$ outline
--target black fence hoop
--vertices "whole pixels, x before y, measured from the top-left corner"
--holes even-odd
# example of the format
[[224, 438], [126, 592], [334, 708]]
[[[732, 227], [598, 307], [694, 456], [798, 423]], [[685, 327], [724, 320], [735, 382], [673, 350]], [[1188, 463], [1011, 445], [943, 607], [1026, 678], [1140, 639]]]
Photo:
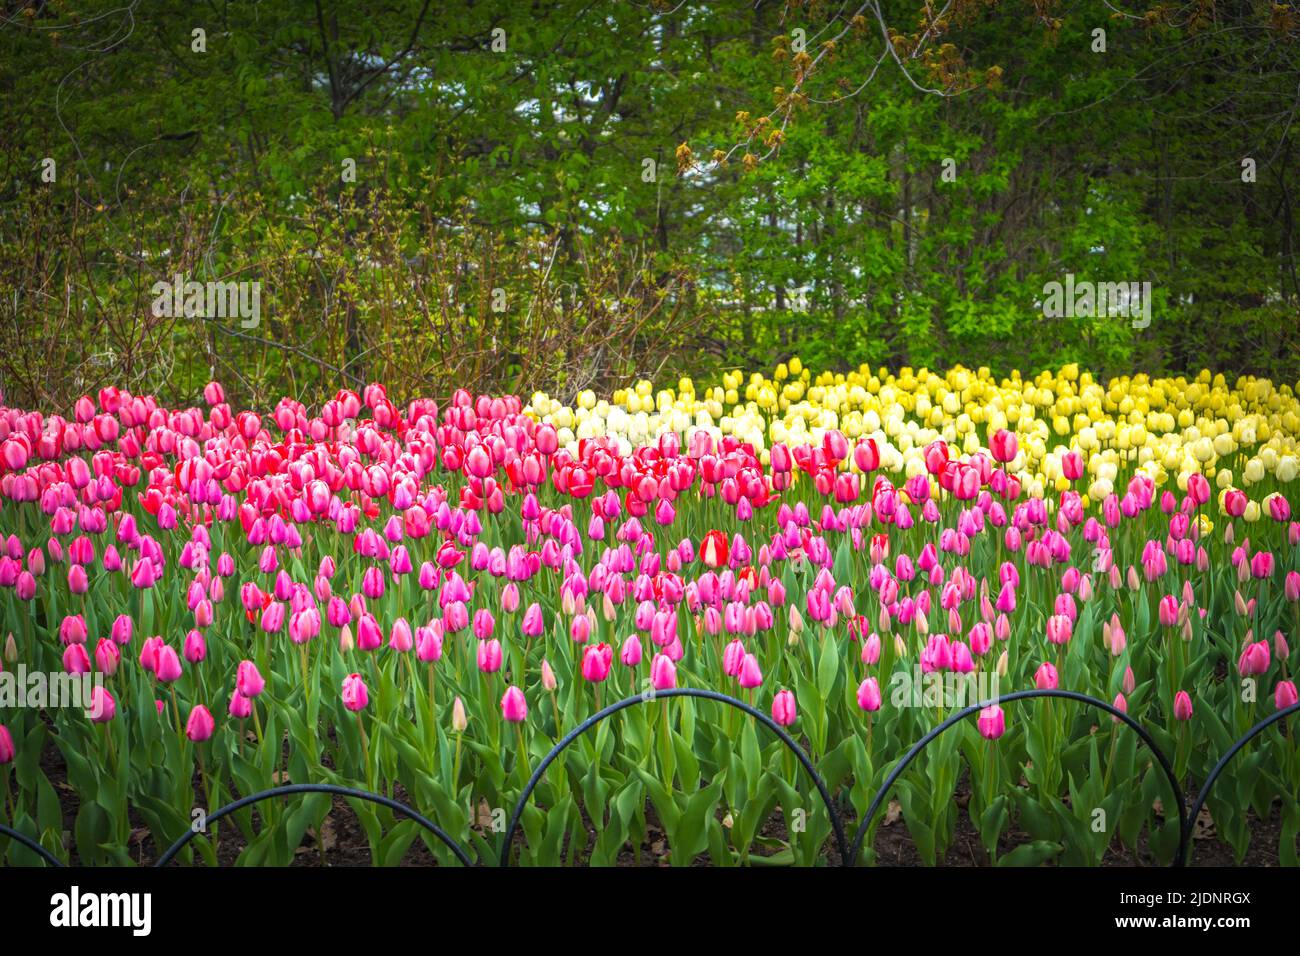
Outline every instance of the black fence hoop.
[[1274, 713], [1256, 724], [1242, 736], [1235, 741], [1219, 760], [1206, 778], [1192, 806], [1186, 825], [1188, 832], [1181, 844], [1184, 855], [1180, 857], [1181, 865], [1186, 865], [1192, 850], [1191, 830], [1213, 787], [1232, 758], [1252, 740], [1270, 726], [1300, 711], [1300, 702]]
[[1179, 815], [1179, 847], [1171, 866], [1182, 866], [1186, 852], [1189, 829], [1188, 816], [1181, 788], [1167, 757], [1143, 727], [1126, 713], [1106, 702], [1090, 696], [1072, 691], [1056, 689], [1032, 689], [1017, 692], [971, 705], [947, 718], [913, 745], [890, 772], [871, 803], [858, 828], [849, 856], [845, 858], [844, 866], [856, 866], [868, 828], [879, 807], [907, 767], [932, 741], [951, 727], [988, 706], [1031, 698], [1059, 698], [1088, 704], [1103, 710], [1121, 720], [1135, 731], [1157, 760], [1173, 791]]
[[[383, 795], [364, 790], [326, 783], [302, 783], [285, 785], [248, 795], [225, 805], [205, 817], [205, 823], [212, 823], [235, 811], [270, 798], [295, 794], [322, 793], [357, 799], [384, 806], [399, 813], [412, 820], [431, 833], [447, 846], [464, 866], [472, 868], [473, 864], [463, 848], [436, 824], [409, 806]], [[199, 832], [191, 829], [176, 841], [154, 865], [158, 868], [166, 866]]]
[[531, 775], [515, 806], [510, 823], [506, 831], [499, 863], [500, 867], [509, 867], [512, 840], [528, 800], [550, 764], [579, 737], [608, 717], [636, 704], [675, 697], [687, 697], [715, 701], [738, 709], [764, 724], [794, 755], [815, 784], [830, 816], [834, 837], [842, 859], [847, 858], [847, 844], [842, 820], [824, 780], [807, 754], [787, 732], [768, 715], [739, 699], [711, 690], [696, 688], [672, 688], [629, 697], [609, 705], [587, 718], [567, 733], [554, 745]]
[[15, 840], [20, 844], [38, 855], [48, 864], [54, 867], [62, 868], [67, 866], [42, 845], [26, 835], [4, 824], [0, 824], [0, 835]]

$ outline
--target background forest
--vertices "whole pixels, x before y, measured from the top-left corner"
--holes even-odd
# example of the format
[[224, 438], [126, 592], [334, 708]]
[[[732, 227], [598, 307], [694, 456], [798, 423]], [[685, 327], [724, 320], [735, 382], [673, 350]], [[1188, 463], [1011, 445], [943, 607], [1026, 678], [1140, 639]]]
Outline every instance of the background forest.
[[[108, 383], [175, 401], [217, 377], [236, 401], [319, 400], [341, 386], [383, 380], [395, 396], [444, 395], [456, 387], [570, 395], [583, 388], [771, 365], [795, 352], [812, 368], [977, 365], [1030, 371], [1078, 360], [1101, 374], [1224, 369], [1294, 382], [1300, 374], [1300, 283], [1296, 222], [1300, 188], [1300, 9], [1270, 2], [1113, 3], [1102, 0], [874, 0], [859, 2], [516, 0], [10, 2], [0, 2], [0, 368], [7, 402], [57, 406]], [[1043, 284], [1067, 277], [1098, 282], [1150, 281], [1155, 298], [1149, 327], [1115, 317], [1044, 318]], [[155, 315], [153, 285], [174, 278], [260, 283], [260, 319]]]

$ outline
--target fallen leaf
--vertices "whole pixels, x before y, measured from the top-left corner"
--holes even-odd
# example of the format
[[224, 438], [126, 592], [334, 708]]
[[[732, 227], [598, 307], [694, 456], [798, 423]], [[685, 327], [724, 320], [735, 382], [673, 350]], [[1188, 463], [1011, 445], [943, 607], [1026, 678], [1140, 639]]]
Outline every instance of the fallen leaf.
[[901, 817], [902, 813], [900, 801], [892, 800], [888, 804], [884, 818], [882, 822], [882, 826], [890, 826], [897, 822]]
[[1213, 839], [1216, 834], [1216, 827], [1211, 814], [1208, 808], [1203, 806], [1199, 812], [1193, 826], [1193, 839]]

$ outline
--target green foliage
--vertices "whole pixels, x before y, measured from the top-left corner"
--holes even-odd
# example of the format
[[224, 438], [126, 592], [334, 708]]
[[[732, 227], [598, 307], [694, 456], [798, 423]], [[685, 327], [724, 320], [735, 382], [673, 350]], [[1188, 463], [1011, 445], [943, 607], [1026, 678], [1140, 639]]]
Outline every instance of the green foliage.
[[[185, 395], [213, 374], [259, 398], [318, 396], [348, 379], [384, 377], [410, 391], [464, 384], [566, 390], [639, 376], [769, 364], [794, 351], [819, 368], [881, 363], [1035, 369], [1079, 360], [1098, 371], [1191, 371], [1207, 364], [1294, 380], [1298, 375], [1295, 100], [1300, 29], [1288, 6], [1119, 14], [1111, 4], [957, 0], [937, 23], [916, 0], [880, 4], [900, 58], [891, 57], [873, 13], [858, 24], [833, 6], [768, 3], [596, 4], [388, 0], [364, 10], [330, 0], [201, 6], [166, 0], [137, 13], [103, 2], [25, 5], [1, 35], [0, 339], [6, 390], [15, 397], [60, 401], [107, 381]], [[253, 334], [233, 324], [152, 321], [149, 288], [179, 272], [200, 279], [259, 279], [265, 287], [267, 323]], [[1089, 281], [1151, 281], [1157, 302], [1148, 329], [1113, 318], [1044, 319], [1042, 286], [1070, 274]], [[494, 325], [430, 294], [440, 242], [457, 246], [445, 269], [490, 291], [495, 268], [511, 273], [508, 316]], [[545, 368], [526, 368], [541, 301], [587, 316], [556, 331]], [[598, 331], [628, 288], [635, 302], [632, 325]], [[1107, 52], [1092, 51], [1097, 27], [1107, 30]], [[792, 38], [802, 28], [809, 46], [802, 61]], [[1254, 182], [1243, 182], [1242, 160], [1254, 161]]]

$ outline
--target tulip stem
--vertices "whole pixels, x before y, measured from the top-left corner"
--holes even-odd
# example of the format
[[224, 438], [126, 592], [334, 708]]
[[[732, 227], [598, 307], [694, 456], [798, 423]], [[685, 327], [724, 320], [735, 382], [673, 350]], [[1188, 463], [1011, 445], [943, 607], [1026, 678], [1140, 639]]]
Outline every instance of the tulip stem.
[[429, 730], [431, 743], [436, 742], [436, 712], [435, 679], [434, 665], [431, 661], [428, 665], [428, 686], [429, 708]]
[[361, 745], [364, 776], [368, 786], [372, 791], [374, 788], [373, 781], [368, 753], [368, 743], [361, 717], [361, 712], [356, 710], [356, 721]]
[[175, 713], [175, 719], [178, 738], [183, 737], [183, 732], [181, 722], [181, 718], [178, 701], [175, 688], [175, 682], [172, 682], [169, 686]]
[[3, 804], [7, 809], [8, 819], [11, 825], [16, 822], [16, 812], [12, 793], [10, 788], [9, 779], [10, 770], [8, 765], [5, 765], [0, 773], [0, 781], [3, 781]]
[[117, 757], [109, 722], [102, 723], [102, 725], [108, 751], [110, 763], [115, 774], [118, 772], [117, 761]]
[[310, 715], [310, 693], [309, 672], [307, 643], [299, 644], [303, 680], [304, 696], [307, 715]]
[[525, 741], [523, 731], [523, 722], [519, 720], [516, 724], [519, 751], [518, 751], [520, 763], [523, 771], [522, 779], [525, 783], [531, 777], [530, 763], [528, 755], [528, 750]]

